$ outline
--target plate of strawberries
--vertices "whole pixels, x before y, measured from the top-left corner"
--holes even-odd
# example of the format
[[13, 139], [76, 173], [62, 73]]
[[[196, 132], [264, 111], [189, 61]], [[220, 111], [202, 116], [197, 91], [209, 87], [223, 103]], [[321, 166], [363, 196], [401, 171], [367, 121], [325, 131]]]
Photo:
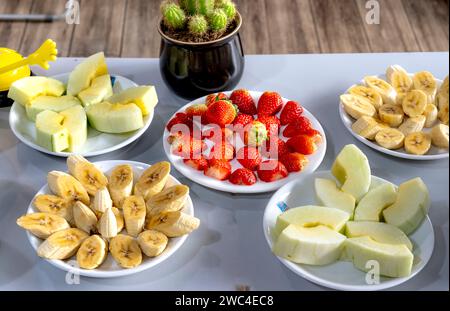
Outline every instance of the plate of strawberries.
[[298, 102], [286, 99], [276, 92], [260, 92], [241, 89], [231, 92], [213, 94], [198, 99], [184, 106], [171, 117], [166, 126], [164, 134], [164, 149], [168, 158], [177, 170], [189, 179], [208, 188], [231, 193], [261, 193], [274, 191], [303, 174], [313, 173], [319, 166], [325, 156], [327, 143], [324, 131], [318, 120]]

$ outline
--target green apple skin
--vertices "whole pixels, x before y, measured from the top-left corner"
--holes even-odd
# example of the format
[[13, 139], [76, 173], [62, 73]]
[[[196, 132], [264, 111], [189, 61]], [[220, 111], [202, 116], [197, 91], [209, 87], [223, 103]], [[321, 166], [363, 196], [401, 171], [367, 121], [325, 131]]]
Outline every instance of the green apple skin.
[[129, 88], [123, 91], [108, 98], [107, 101], [111, 103], [117, 103], [124, 104], [133, 103], [137, 105], [141, 109], [143, 116], [149, 115], [154, 109], [158, 103], [158, 98], [155, 86], [139, 86], [135, 87]]
[[319, 203], [327, 207], [331, 207], [339, 209], [346, 212], [350, 215], [350, 218], [352, 218], [356, 203], [355, 198], [351, 195], [340, 190], [336, 185], [335, 181], [329, 179], [325, 179], [317, 178], [315, 181], [315, 186], [316, 196]]
[[90, 87], [93, 79], [100, 76], [108, 74], [108, 70], [103, 51], [89, 57], [75, 67], [75, 69], [70, 73], [68, 81], [67, 90], [68, 95], [76, 96], [82, 91]]
[[86, 108], [86, 112], [89, 123], [93, 128], [101, 132], [117, 134], [118, 133], [125, 133], [137, 130], [143, 127], [144, 125], [143, 117], [141, 111], [137, 105], [133, 104], [111, 104], [107, 102], [102, 102], [102, 103], [91, 105]]
[[368, 221], [349, 221], [346, 225], [345, 235], [349, 238], [353, 238], [358, 237], [367, 236], [377, 242], [382, 243], [396, 245], [405, 245], [411, 252], [413, 249], [413, 244], [403, 231], [396, 227], [385, 223]]
[[84, 107], [86, 107], [90, 105], [99, 103], [112, 96], [113, 94], [111, 81], [111, 77], [107, 74], [94, 78], [90, 87], [82, 91], [78, 95], [78, 97], [81, 101]]
[[283, 230], [273, 247], [273, 253], [278, 256], [299, 264], [318, 265], [326, 265], [337, 261], [341, 256], [346, 238], [345, 236], [325, 226], [319, 226], [308, 228], [294, 225], [290, 225]]
[[351, 144], [344, 147], [336, 158], [331, 171], [335, 177], [342, 185], [341, 190], [351, 195], [359, 202], [363, 196], [367, 193], [371, 183], [371, 170], [369, 162], [365, 154], [355, 145]]
[[386, 223], [393, 225], [401, 229], [405, 234], [409, 235], [417, 229], [425, 218], [428, 213], [430, 206], [429, 190], [421, 178], [415, 178], [400, 185], [398, 189], [398, 194], [395, 203], [390, 206], [383, 211], [383, 215]]
[[36, 138], [37, 144], [51, 151], [56, 152], [60, 152], [66, 150], [69, 146], [69, 133], [67, 129], [62, 124], [64, 119], [65, 118], [58, 113], [48, 110], [42, 112], [37, 115], [35, 124], [36, 128]]
[[63, 111], [59, 113], [64, 117], [63, 126], [68, 129], [69, 135], [69, 147], [68, 151], [71, 152], [79, 151], [85, 143], [87, 139], [87, 117], [84, 109], [81, 105], [77, 105]]
[[80, 101], [76, 97], [70, 96], [63, 96], [59, 97], [53, 96], [39, 96], [31, 101], [30, 105], [26, 105], [26, 110], [27, 116], [29, 120], [35, 122], [37, 114], [45, 110], [50, 110], [56, 112], [60, 112], [74, 106], [81, 105]]
[[358, 204], [355, 210], [354, 220], [361, 221], [381, 221], [381, 218], [383, 210], [394, 203], [397, 197], [397, 191], [395, 186], [391, 184], [386, 183], [368, 192], [361, 200]]
[[[344, 246], [343, 257], [351, 260], [356, 268], [365, 272], [369, 271], [374, 267], [371, 267], [369, 261], [374, 261], [378, 262], [380, 275], [395, 278], [409, 276], [411, 273], [414, 257], [411, 251], [404, 245], [396, 245], [380, 243], [375, 241], [367, 236], [362, 237], [349, 238], [345, 241]], [[369, 263], [369, 267], [365, 266]]]
[[63, 83], [55, 79], [39, 76], [29, 76], [16, 81], [11, 85], [8, 93], [8, 97], [25, 107], [30, 104], [32, 100], [39, 96], [45, 96], [43, 95], [53, 96], [61, 96], [65, 91], [65, 87]]

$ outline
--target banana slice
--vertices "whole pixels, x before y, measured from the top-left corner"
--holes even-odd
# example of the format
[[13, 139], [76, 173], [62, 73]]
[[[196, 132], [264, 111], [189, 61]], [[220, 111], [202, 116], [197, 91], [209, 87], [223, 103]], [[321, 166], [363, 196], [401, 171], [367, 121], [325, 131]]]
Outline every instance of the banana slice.
[[403, 101], [402, 106], [404, 113], [410, 117], [416, 117], [422, 115], [425, 111], [426, 107], [428, 103], [427, 100], [427, 96], [423, 91], [417, 90], [413, 90], [409, 92], [408, 92], [405, 97]]
[[95, 269], [103, 263], [107, 257], [108, 251], [108, 245], [106, 241], [98, 235], [93, 235], [88, 238], [84, 240], [77, 252], [77, 256], [76, 256], [78, 264], [81, 268], [90, 270]]
[[439, 109], [449, 104], [449, 77], [447, 76], [443, 82], [443, 83], [440, 88], [436, 97], [436, 104]]
[[434, 103], [436, 94], [437, 92], [437, 83], [435, 77], [430, 72], [426, 71], [423, 71], [416, 73], [413, 78], [414, 89], [416, 90], [420, 90], [424, 92], [427, 98], [427, 103], [431, 103], [430, 104]]
[[383, 104], [383, 100], [380, 94], [374, 90], [365, 86], [357, 85], [355, 86], [354, 86], [349, 90], [349, 94], [363, 97], [367, 100], [377, 109], [379, 109]]
[[96, 215], [101, 217], [101, 216], [106, 210], [112, 208], [113, 204], [112, 200], [108, 191], [107, 188], [103, 188], [96, 191], [93, 201], [92, 209], [99, 215]]
[[398, 129], [399, 130], [406, 136], [410, 134], [411, 133], [417, 132], [421, 132], [423, 129], [426, 121], [426, 117], [422, 115], [419, 116], [410, 118], [409, 118], [404, 122], [402, 124]]
[[126, 229], [128, 234], [135, 237], [141, 232], [144, 226], [146, 215], [146, 205], [144, 199], [140, 196], [131, 196], [126, 198], [123, 202], [123, 212], [125, 223]]
[[340, 95], [340, 99], [345, 111], [352, 117], [355, 119], [359, 119], [360, 117], [365, 116], [374, 117], [377, 112], [375, 108], [368, 100], [361, 96], [348, 94]]
[[109, 249], [112, 255], [115, 260], [121, 267], [126, 268], [132, 268], [140, 265], [142, 261], [142, 254], [138, 244], [132, 237], [123, 234], [119, 234], [110, 241]]
[[437, 107], [433, 104], [427, 104], [427, 105], [424, 112], [424, 116], [426, 117], [425, 126], [427, 128], [433, 127], [438, 117], [438, 111]]
[[387, 149], [392, 150], [398, 149], [402, 147], [403, 147], [405, 136], [402, 132], [396, 129], [390, 128], [388, 129], [384, 129], [378, 132], [375, 138], [376, 142], [381, 146]]
[[52, 171], [48, 173], [47, 178], [48, 185], [51, 191], [58, 196], [73, 202], [79, 200], [88, 205], [90, 201], [89, 196], [85, 189], [79, 181], [72, 176], [63, 172], [56, 171]]
[[146, 256], [151, 257], [156, 257], [160, 255], [166, 248], [168, 244], [168, 237], [162, 233], [158, 231], [154, 230], [147, 230], [140, 233], [138, 237], [137, 236], [137, 241], [142, 251]]
[[68, 169], [70, 174], [76, 178], [85, 188], [87, 192], [91, 195], [95, 195], [98, 190], [103, 188], [108, 185], [108, 180], [104, 174], [93, 164], [80, 155], [73, 155], [68, 157], [67, 162]]
[[189, 193], [189, 187], [182, 185], [176, 185], [166, 189], [159, 193], [153, 196], [146, 202], [147, 210], [147, 214], [151, 216], [157, 215], [162, 212], [177, 211], [181, 210], [185, 203], [187, 197]]
[[373, 76], [369, 76], [364, 78], [364, 81], [367, 86], [375, 90], [376, 91], [382, 96], [384, 105], [385, 104], [395, 104], [396, 102], [396, 92], [394, 88], [387, 82], [377, 77]]
[[367, 139], [372, 140], [374, 139], [376, 135], [382, 128], [378, 122], [374, 118], [366, 116], [363, 116], [357, 120], [352, 126], [352, 130], [359, 135]]
[[46, 239], [52, 234], [59, 231], [70, 228], [70, 226], [66, 220], [62, 217], [54, 214], [44, 213], [34, 213], [30, 214], [27, 214], [17, 219], [16, 224], [28, 231], [34, 235], [42, 239]]
[[408, 153], [416, 155], [423, 155], [427, 153], [431, 147], [431, 139], [430, 135], [427, 134], [422, 132], [416, 132], [410, 134], [406, 136], [404, 144], [405, 149]]
[[441, 122], [446, 125], [449, 125], [449, 105], [448, 103], [445, 105], [439, 110], [438, 117]]
[[397, 127], [403, 122], [404, 114], [401, 106], [400, 106], [393, 104], [384, 104], [379, 110], [379, 116], [381, 120], [381, 121], [385, 123], [391, 127]]
[[102, 237], [108, 239], [117, 236], [118, 232], [117, 220], [115, 215], [111, 208], [108, 208], [102, 215], [100, 219], [97, 224], [97, 228]]
[[118, 208], [114, 207], [113, 206], [112, 210], [116, 218], [117, 226], [117, 231], [118, 233], [122, 231], [124, 227], [124, 218], [122, 213]]
[[393, 87], [397, 93], [397, 104], [399, 103], [401, 104], [403, 100], [407, 93], [412, 89], [413, 85], [413, 81], [411, 77], [404, 71], [399, 70], [394, 72], [393, 72], [391, 76], [391, 83]]
[[73, 206], [73, 213], [76, 227], [88, 233], [89, 233], [95, 229], [98, 220], [95, 214], [91, 209], [81, 202], [77, 201]]
[[109, 184], [108, 186], [111, 197], [115, 206], [122, 209], [122, 203], [124, 199], [132, 194], [133, 186], [133, 171], [131, 165], [120, 165], [115, 167], [112, 172], [109, 178]]
[[160, 162], [153, 165], [146, 170], [141, 176], [138, 180], [135, 186], [134, 190], [134, 194], [142, 196], [146, 200], [163, 190], [169, 176], [171, 167], [169, 162]]
[[[393, 79], [393, 75], [396, 73], [400, 72], [400, 73], [408, 75], [408, 73], [404, 68], [399, 65], [392, 65], [388, 67], [386, 71], [387, 82], [391, 84], [392, 86]], [[412, 81], [411, 82], [412, 84]]]
[[449, 147], [449, 126], [443, 124], [439, 124], [432, 128], [431, 134], [432, 144], [440, 148], [443, 148], [448, 149]]
[[66, 259], [74, 255], [84, 240], [90, 236], [82, 230], [75, 228], [70, 228], [60, 231], [56, 232], [51, 235], [38, 247], [37, 252], [38, 256], [48, 259], [60, 259], [58, 260]]
[[179, 211], [173, 211], [171, 212], [164, 212], [155, 216], [151, 217], [149, 221], [146, 226], [146, 229], [150, 230], [151, 229], [159, 231], [163, 233], [170, 238], [177, 237], [190, 233], [198, 228], [200, 224], [200, 220], [199, 219]]
[[54, 195], [40, 194], [35, 197], [33, 201], [34, 206], [41, 212], [48, 213], [60, 216], [66, 219], [69, 223], [73, 223], [74, 219], [73, 218], [73, 213], [72, 206], [68, 200], [59, 197]]

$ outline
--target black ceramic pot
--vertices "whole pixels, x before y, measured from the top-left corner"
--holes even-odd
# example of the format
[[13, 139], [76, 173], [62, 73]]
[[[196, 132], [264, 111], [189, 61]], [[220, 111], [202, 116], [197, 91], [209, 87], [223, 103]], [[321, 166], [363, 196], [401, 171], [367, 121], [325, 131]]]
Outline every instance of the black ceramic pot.
[[244, 53], [239, 33], [242, 22], [241, 16], [238, 14], [236, 27], [231, 33], [217, 40], [203, 43], [191, 43], [179, 41], [169, 37], [161, 30], [161, 23], [157, 26], [162, 38], [160, 54], [160, 68], [162, 76], [168, 86], [178, 95], [187, 99], [193, 99], [210, 94], [233, 89], [238, 83], [242, 76], [244, 68]]

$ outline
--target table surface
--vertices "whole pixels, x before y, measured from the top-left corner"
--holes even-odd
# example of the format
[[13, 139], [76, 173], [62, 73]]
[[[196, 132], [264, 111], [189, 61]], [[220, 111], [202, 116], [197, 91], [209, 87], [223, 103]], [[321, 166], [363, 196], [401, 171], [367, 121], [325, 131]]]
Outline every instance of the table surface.
[[[263, 212], [272, 193], [257, 195], [232, 195], [208, 189], [193, 183], [174, 170], [174, 175], [190, 187], [196, 214], [202, 221], [200, 229], [192, 234], [176, 254], [157, 267], [129, 277], [110, 279], [81, 278], [79, 284], [70, 285], [66, 281], [66, 272], [59, 270], [38, 257], [27, 240], [25, 232], [15, 224], [16, 219], [25, 212], [32, 198], [45, 182], [49, 170], [66, 170], [65, 159], [53, 157], [34, 150], [19, 142], [10, 130], [8, 122], [9, 109], [0, 109], [0, 290], [234, 290], [241, 286], [249, 286], [251, 290], [321, 290], [325, 289], [296, 275], [283, 266], [271, 252], [264, 238], [262, 224]], [[429, 70], [442, 79], [448, 74], [449, 53], [394, 54], [286, 55], [281, 56], [247, 56], [244, 76], [239, 86], [254, 90], [277, 90], [285, 97], [299, 101], [320, 120], [325, 129], [329, 143], [326, 156], [319, 170], [329, 170], [336, 155], [344, 145], [351, 143], [358, 145], [368, 156], [375, 175], [398, 183], [417, 176], [422, 177], [430, 189], [432, 201], [430, 215], [435, 231], [435, 251], [429, 263], [421, 273], [394, 290], [449, 290], [449, 159], [427, 162], [413, 161], [395, 158], [378, 152], [355, 140], [341, 122], [337, 112], [338, 97], [346, 88], [366, 75], [383, 73], [389, 64], [400, 64], [410, 71]], [[145, 135], [133, 144], [115, 152], [89, 159], [93, 161], [112, 160], [130, 160], [152, 163], [166, 159], [162, 144], [163, 127], [172, 114], [187, 102], [173, 95], [164, 84], [161, 78], [157, 59], [108, 59], [110, 72], [124, 76], [140, 84], [154, 84], [157, 88], [160, 100], [153, 123]], [[47, 73], [38, 70], [39, 74], [53, 75], [70, 71], [78, 60], [60, 58]]]

